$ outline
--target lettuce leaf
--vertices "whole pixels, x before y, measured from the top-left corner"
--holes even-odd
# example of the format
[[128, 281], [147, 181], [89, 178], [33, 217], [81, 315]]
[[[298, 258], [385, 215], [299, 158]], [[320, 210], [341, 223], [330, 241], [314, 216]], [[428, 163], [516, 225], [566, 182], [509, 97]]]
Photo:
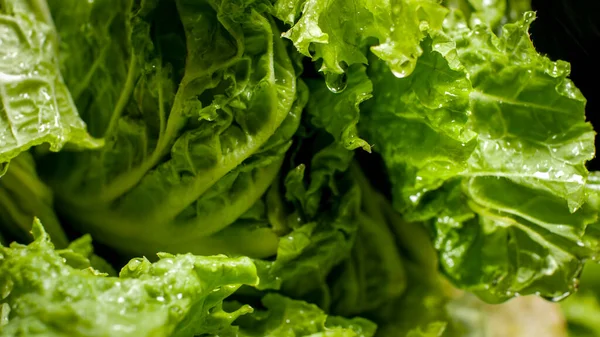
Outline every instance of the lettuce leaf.
[[374, 335], [376, 326], [367, 320], [359, 318], [349, 319], [333, 316], [327, 316], [317, 305], [290, 299], [274, 293], [263, 296], [262, 303], [267, 311], [258, 311], [254, 314], [241, 317], [235, 322], [240, 325], [240, 337], [268, 337], [291, 336], [332, 337], [369, 337]]
[[311, 57], [313, 61], [322, 61], [319, 70], [325, 74], [325, 81], [333, 91], [342, 91], [345, 87], [344, 73], [348, 67], [357, 64], [367, 64], [364, 48], [369, 47], [372, 52], [387, 63], [397, 77], [409, 76], [422, 52], [420, 44], [427, 31], [440, 29], [447, 10], [435, 0], [405, 0], [381, 2], [362, 0], [336, 0], [332, 1], [312, 0], [277, 0], [274, 5], [274, 15], [292, 27], [282, 35], [291, 40], [301, 54]]
[[250, 307], [245, 306], [233, 312], [224, 312], [221, 302], [243, 284], [256, 284], [258, 280], [254, 264], [247, 258], [228, 258], [224, 256], [203, 257], [163, 254], [158, 262], [152, 264], [145, 258], [131, 260], [121, 271], [119, 277], [108, 277], [80, 261], [86, 259], [72, 249], [56, 251], [40, 223], [36, 222], [33, 228], [34, 242], [27, 246], [14, 243], [9, 247], [0, 247], [0, 274], [2, 278], [2, 316], [4, 321], [0, 328], [0, 336], [26, 335], [31, 336], [190, 336], [195, 334], [227, 332], [232, 329], [231, 324], [239, 315], [251, 312]]
[[[310, 336], [369, 337], [374, 334], [375, 326], [367, 320], [329, 317], [314, 305], [273, 294], [265, 296], [262, 300], [268, 311], [253, 312], [251, 306], [222, 302], [242, 285], [256, 285], [258, 281], [256, 266], [248, 257], [230, 258], [222, 255], [203, 257], [188, 255], [159, 254], [160, 260], [152, 264], [145, 258], [132, 259], [121, 271], [118, 277], [108, 276], [94, 268], [94, 261], [89, 259], [89, 237], [76, 242], [66, 249], [56, 251], [40, 222], [36, 220], [33, 226], [34, 241], [28, 246], [14, 243], [9, 247], [0, 247], [0, 277], [2, 296], [0, 303], [0, 336], [144, 336]], [[252, 315], [238, 321], [240, 315]], [[237, 308], [228, 311], [224, 306]]]
[[521, 18], [523, 13], [531, 10], [531, 0], [493, 0], [489, 1], [481, 0], [447, 0], [443, 2], [445, 6], [461, 11], [468, 20], [471, 25], [485, 24], [486, 26], [490, 27], [496, 31], [500, 31], [502, 25], [508, 23], [517, 21]]
[[[589, 175], [584, 164], [594, 156], [594, 131], [584, 117], [585, 99], [569, 79], [569, 65], [537, 54], [527, 32], [535, 16], [523, 0], [402, 0], [371, 2], [364, 0], [163, 0], [31, 1], [8, 0], [0, 4], [0, 40], [30, 61], [24, 67], [11, 52], [0, 52], [0, 90], [0, 112], [8, 110], [0, 124], [14, 135], [24, 130], [18, 108], [47, 106], [58, 126], [50, 138], [33, 131], [46, 126], [36, 113], [24, 122], [29, 134], [22, 144], [1, 143], [0, 162], [13, 162], [0, 182], [0, 233], [20, 239], [35, 214], [47, 225], [33, 223], [34, 242], [0, 247], [0, 336], [331, 336], [458, 336], [521, 331], [537, 331], [538, 325], [497, 324], [533, 302], [513, 301], [489, 315], [487, 302], [500, 302], [519, 295], [534, 294], [556, 301], [574, 292], [584, 261], [597, 258], [600, 247], [598, 175]], [[94, 254], [90, 234], [121, 258], [135, 256], [118, 274], [108, 262]], [[564, 307], [579, 325], [589, 328], [595, 301], [584, 302], [590, 315], [577, 316], [578, 304]], [[456, 286], [475, 293], [457, 301], [444, 276]], [[53, 154], [67, 143], [86, 151]], [[69, 244], [64, 231], [89, 233]], [[45, 85], [41, 90], [33, 83], [42, 72]], [[318, 73], [303, 72], [311, 59]], [[563, 327], [547, 325], [548, 331], [563, 333]], [[46, 98], [48, 82], [55, 91]]]
[[101, 141], [94, 139], [88, 135], [85, 123], [80, 119], [70, 94], [64, 82], [58, 66], [58, 38], [45, 2], [39, 1], [11, 0], [4, 1], [0, 9], [0, 84], [0, 147], [0, 176], [5, 172], [11, 159], [34, 146], [46, 143], [51, 151], [58, 151], [67, 143], [78, 148], [96, 148], [101, 145]]
[[[139, 3], [131, 1], [74, 2], [68, 6], [62, 1], [49, 1], [61, 39], [62, 66], [68, 84], [93, 133], [105, 137], [108, 144], [100, 151], [62, 154], [43, 160], [42, 175], [56, 193], [60, 212], [81, 230], [92, 234], [94, 238], [130, 255], [144, 254], [151, 255], [157, 251], [188, 252], [203, 254], [225, 253], [264, 257], [275, 254], [278, 236], [266, 228], [228, 228], [257, 202], [276, 178], [299, 122], [300, 114], [307, 97], [301, 82], [296, 81], [296, 70], [274, 23], [265, 12], [267, 7], [262, 2], [212, 1], [199, 2], [180, 0], [175, 2], [146, 1]], [[91, 29], [90, 34], [81, 34], [81, 29]]]
[[[518, 294], [538, 294], [557, 300], [571, 293], [584, 260], [597, 255], [593, 226], [597, 217], [597, 208], [591, 204], [586, 186], [587, 172], [584, 165], [594, 154], [594, 131], [584, 118], [585, 99], [568, 78], [569, 66], [563, 62], [553, 62], [535, 52], [527, 31], [535, 15], [526, 13], [521, 21], [503, 26], [501, 36], [496, 36], [486, 25], [469, 26], [459, 12], [452, 12], [444, 22], [444, 32], [431, 32], [421, 43], [422, 53], [411, 76], [398, 79], [386, 62], [371, 54], [368, 66], [349, 67], [348, 76], [354, 79], [346, 89], [349, 95], [328, 93], [324, 85], [315, 87], [317, 101], [308, 105], [316, 120], [336, 118], [335, 127], [327, 130], [342, 144], [369, 144], [382, 155], [391, 180], [394, 205], [408, 220], [425, 222], [432, 232], [443, 270], [454, 283], [490, 301], [502, 301]], [[340, 112], [337, 117], [326, 117], [330, 106]], [[363, 140], [353, 131], [359, 117], [358, 128]]]
[[427, 233], [420, 225], [404, 221], [385, 198], [372, 187], [353, 157], [353, 153], [322, 134], [311, 139], [323, 139], [330, 143], [317, 152], [312, 142], [306, 144], [311, 150], [300, 149], [300, 152], [316, 153], [309, 164], [298, 166], [287, 174], [284, 191], [288, 202], [295, 206], [279, 217], [286, 225], [280, 227], [289, 229], [280, 238], [277, 254], [273, 261], [256, 261], [260, 277], [259, 289], [275, 290], [293, 298], [300, 298], [315, 304], [332, 314], [347, 317], [366, 317], [378, 325], [378, 336], [405, 335], [411, 330], [426, 327], [433, 321], [445, 321], [449, 319], [445, 310], [446, 296], [439, 281], [437, 258]]
[[[594, 156], [594, 133], [590, 124], [584, 121], [585, 99], [568, 78], [569, 66], [563, 62], [553, 62], [535, 52], [527, 31], [534, 17], [533, 13], [526, 13], [522, 21], [504, 26], [500, 38], [481, 25], [470, 29], [458, 14], [449, 18], [446, 23], [447, 35], [438, 35], [425, 42], [426, 55], [421, 58], [413, 77], [400, 80], [393, 77], [382, 62], [374, 60], [370, 69], [374, 87], [374, 101], [365, 111], [364, 129], [383, 155], [391, 175], [396, 208], [405, 211], [410, 219], [431, 223], [444, 272], [456, 283], [492, 301], [503, 300], [518, 294], [535, 293], [558, 300], [573, 291], [583, 260], [596, 254], [594, 247], [587, 246], [583, 237], [587, 226], [595, 221], [598, 212], [587, 204], [585, 162]], [[404, 93], [395, 99], [388, 99], [391, 91]]]

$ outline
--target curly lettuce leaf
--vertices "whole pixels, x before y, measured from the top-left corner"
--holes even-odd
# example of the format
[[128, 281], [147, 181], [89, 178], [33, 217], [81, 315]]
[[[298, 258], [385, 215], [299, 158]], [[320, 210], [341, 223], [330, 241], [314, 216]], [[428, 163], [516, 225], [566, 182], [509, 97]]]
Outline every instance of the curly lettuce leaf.
[[347, 90], [337, 93], [334, 99], [330, 99], [330, 88], [322, 81], [313, 81], [309, 82], [310, 88], [310, 97], [307, 106], [307, 111], [311, 117], [311, 122], [314, 126], [322, 128], [334, 136], [335, 140], [349, 150], [360, 148], [371, 153], [371, 145], [359, 137], [357, 127], [360, 117], [360, 104], [372, 97], [372, 83], [368, 79], [364, 73], [364, 67], [358, 66], [348, 68], [347, 75], [349, 79], [346, 84]]
[[[43, 175], [56, 193], [60, 212], [81, 230], [92, 234], [94, 238], [128, 254], [151, 254], [158, 250], [204, 254], [225, 253], [262, 257], [274, 255], [278, 237], [267, 228], [244, 227], [233, 223], [257, 202], [276, 178], [297, 127], [307, 96], [274, 22], [266, 12], [267, 6], [261, 2], [179, 0], [175, 1], [123, 1], [73, 2], [72, 6], [60, 1], [49, 1], [61, 39], [62, 66], [71, 90], [76, 93], [78, 106], [87, 108], [84, 118], [94, 132], [105, 137], [108, 143], [102, 151], [52, 156], [43, 162]], [[91, 85], [81, 86], [81, 78], [89, 79]], [[89, 34], [80, 34], [82, 30], [91, 30]]]
[[460, 10], [465, 15], [472, 26], [483, 24], [497, 31], [505, 24], [517, 21], [521, 18], [524, 13], [531, 10], [531, 0], [445, 0], [444, 5], [453, 9]]
[[458, 12], [446, 19], [446, 34], [433, 34], [422, 43], [424, 52], [411, 76], [401, 79], [394, 77], [384, 62], [373, 57], [367, 73], [373, 84], [373, 99], [362, 104], [360, 125], [364, 137], [382, 154], [392, 181], [395, 207], [412, 220], [424, 221], [432, 227], [443, 270], [453, 282], [491, 301], [505, 300], [517, 294], [535, 293], [558, 300], [573, 291], [583, 260], [595, 256], [597, 248], [585, 235], [587, 227], [595, 221], [598, 213], [590, 203], [586, 187], [587, 171], [584, 163], [594, 156], [594, 131], [584, 117], [585, 99], [568, 78], [569, 68], [565, 62], [553, 62], [535, 51], [528, 34], [528, 28], [535, 16], [528, 12], [520, 22], [505, 25], [499, 37], [481, 25], [471, 30]]
[[269, 289], [282, 289], [284, 293], [294, 297], [307, 299], [326, 309], [331, 305], [327, 279], [333, 268], [349, 255], [353, 245], [358, 227], [357, 218], [360, 205], [360, 190], [347, 172], [353, 157], [351, 152], [333, 143], [320, 149], [312, 148], [315, 153], [310, 162], [293, 167], [285, 176], [282, 193], [276, 198], [272, 198], [266, 202], [266, 209], [274, 209], [275, 201], [280, 200], [281, 205], [286, 205], [278, 217], [282, 223], [276, 258], [272, 261], [257, 262], [261, 273], [261, 282], [258, 288]]
[[[318, 151], [309, 164], [296, 167], [289, 172], [285, 180], [284, 190], [287, 200], [295, 207], [282, 216], [278, 216], [286, 225], [280, 227], [288, 230], [281, 236], [276, 258], [272, 262], [257, 261], [260, 278], [259, 289], [276, 290], [293, 298], [300, 298], [316, 304], [332, 314], [348, 317], [360, 316], [370, 319], [379, 326], [377, 336], [404, 335], [414, 329], [425, 328], [434, 321], [443, 321], [448, 319], [444, 306], [446, 299], [438, 281], [437, 258], [427, 233], [419, 224], [405, 222], [383, 196], [374, 190], [353, 159], [352, 153], [322, 133], [314, 139], [326, 139], [330, 144]], [[267, 208], [274, 203], [267, 202]]]
[[46, 143], [51, 151], [58, 151], [68, 143], [79, 148], [97, 148], [101, 142], [90, 137], [86, 130], [86, 125], [81, 119], [61, 75], [58, 64], [58, 42], [56, 30], [44, 1], [9, 0], [4, 1], [0, 9], [0, 99], [0, 175], [5, 172], [11, 159], [32, 147]]
[[273, 14], [292, 27], [282, 35], [292, 41], [300, 53], [322, 63], [319, 70], [325, 73], [327, 85], [334, 91], [342, 91], [345, 85], [342, 76], [348, 67], [357, 64], [367, 64], [365, 52], [366, 47], [387, 63], [397, 76], [404, 77], [411, 73], [422, 51], [419, 45], [428, 30], [440, 30], [447, 9], [434, 0], [399, 0], [380, 2], [361, 0], [335, 0], [331, 1], [311, 0], [277, 0], [274, 5]]
[[92, 254], [89, 235], [76, 240], [66, 249], [56, 250], [40, 222], [36, 220], [33, 226], [34, 241], [27, 246], [15, 243], [7, 247], [0, 246], [0, 277], [2, 296], [0, 303], [0, 336], [143, 336], [164, 337], [181, 336], [225, 336], [370, 337], [374, 335], [377, 326], [367, 320], [359, 318], [350, 319], [328, 315], [315, 305], [274, 294], [267, 294], [262, 298], [263, 310], [255, 311], [247, 304], [223, 301], [243, 285], [255, 286], [259, 281], [254, 263], [247, 257], [231, 258], [222, 255], [204, 257], [187, 254], [183, 255], [159, 254], [160, 260], [152, 264], [145, 258], [132, 259], [117, 276], [109, 276], [98, 269], [107, 266]]
[[248, 305], [228, 313], [222, 309], [223, 300], [244, 284], [252, 285], [257, 283], [256, 267], [249, 258], [230, 258], [223, 256], [199, 257], [188, 254], [180, 255], [160, 254], [160, 260], [153, 264], [144, 258], [131, 260], [121, 271], [119, 277], [109, 277], [90, 267], [91, 262], [74, 247], [56, 252], [40, 222], [35, 222], [33, 228], [34, 241], [27, 246], [14, 243], [9, 247], [0, 247], [0, 275], [2, 288], [0, 336], [137, 336], [189, 336], [207, 334], [233, 333], [236, 329], [230, 324], [241, 315], [253, 312]]
[[299, 336], [322, 337], [369, 337], [375, 334], [376, 326], [368, 320], [358, 318], [350, 319], [333, 316], [328, 316], [318, 306], [301, 301], [291, 299], [271, 292], [262, 298], [262, 303], [267, 311], [257, 311], [251, 315], [240, 317], [236, 322], [240, 327], [239, 337], [273, 337], [288, 336], [292, 337]]

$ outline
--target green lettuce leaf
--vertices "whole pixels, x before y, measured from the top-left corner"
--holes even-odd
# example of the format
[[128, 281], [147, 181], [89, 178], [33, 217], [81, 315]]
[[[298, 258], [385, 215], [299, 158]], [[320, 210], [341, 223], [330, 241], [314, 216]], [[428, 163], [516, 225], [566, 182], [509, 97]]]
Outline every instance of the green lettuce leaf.
[[[274, 255], [278, 237], [269, 229], [233, 224], [258, 201], [276, 178], [297, 127], [307, 97], [304, 85], [296, 79], [296, 70], [275, 25], [266, 12], [267, 6], [261, 2], [225, 1], [117, 1], [79, 2], [49, 1], [61, 40], [62, 68], [77, 105], [86, 111], [82, 116], [94, 134], [105, 136], [107, 144], [101, 151], [59, 155], [44, 159], [42, 175], [56, 193], [59, 211], [81, 231], [91, 233], [94, 238], [127, 254], [152, 254], [158, 251], [205, 254], [225, 253], [261, 257]], [[80, 34], [82, 30], [90, 30], [90, 34]]]
[[152, 264], [145, 258], [132, 259], [117, 276], [108, 276], [97, 269], [101, 264], [91, 253], [90, 237], [86, 236], [74, 242], [66, 249], [56, 250], [40, 222], [36, 220], [33, 226], [34, 241], [27, 246], [15, 243], [7, 247], [0, 246], [0, 281], [2, 285], [0, 305], [0, 336], [154, 336], [216, 336], [252, 336], [373, 337], [376, 328], [374, 324], [362, 318], [349, 319], [327, 315], [315, 305], [269, 293], [261, 299], [265, 310], [254, 311], [249, 305], [223, 301], [243, 285], [255, 286], [259, 281], [254, 263], [247, 257], [231, 258], [222, 255], [203, 257], [187, 254], [183, 255], [159, 254], [160, 260]]
[[461, 11], [467, 18], [472, 26], [483, 24], [499, 32], [503, 24], [518, 21], [524, 13], [531, 10], [531, 0], [447, 0], [443, 2], [445, 6]]
[[327, 316], [317, 305], [290, 299], [274, 293], [270, 293], [263, 297], [262, 303], [267, 310], [253, 313], [239, 318], [235, 323], [240, 325], [239, 337], [274, 337], [287, 336], [294, 337], [299, 336], [322, 337], [369, 337], [374, 335], [377, 326], [367, 320], [359, 318], [350, 319], [333, 316]]
[[310, 97], [307, 107], [307, 111], [311, 117], [311, 122], [314, 126], [322, 128], [334, 136], [335, 140], [349, 150], [360, 148], [371, 153], [371, 145], [359, 137], [357, 127], [360, 117], [360, 104], [365, 101], [371, 98], [372, 84], [368, 79], [364, 73], [364, 67], [360, 66], [353, 66], [348, 69], [347, 74], [349, 79], [346, 85], [348, 89], [335, 95], [335, 99], [331, 99], [331, 92], [329, 87], [322, 81], [313, 81], [309, 82], [310, 90]]
[[535, 293], [558, 300], [572, 292], [584, 260], [595, 255], [597, 246], [585, 237], [586, 228], [596, 220], [597, 212], [590, 204], [586, 187], [587, 171], [584, 165], [594, 154], [592, 126], [584, 120], [585, 99], [568, 78], [569, 66], [564, 62], [553, 62], [535, 52], [527, 31], [535, 15], [528, 13], [518, 23], [504, 25], [500, 38], [481, 25], [471, 30], [457, 11], [445, 20], [446, 34], [433, 34], [422, 43], [423, 53], [412, 75], [402, 79], [395, 78], [386, 63], [373, 56], [362, 81], [373, 81], [373, 99], [362, 103], [359, 127], [364, 136], [384, 158], [393, 187], [394, 204], [409, 220], [424, 221], [431, 227], [443, 270], [455, 284], [477, 293], [489, 301], [501, 301], [518, 294]]
[[324, 145], [306, 144], [315, 155], [308, 162], [294, 166], [285, 176], [282, 193], [276, 198], [267, 199], [266, 210], [273, 209], [277, 199], [283, 207], [282, 212], [278, 217], [282, 223], [276, 258], [272, 261], [258, 261], [261, 280], [258, 288], [267, 289], [277, 289], [292, 297], [308, 300], [327, 310], [331, 304], [327, 278], [334, 267], [342, 262], [349, 255], [355, 240], [358, 227], [357, 216], [360, 209], [360, 190], [347, 172], [353, 157], [352, 152], [334, 144]]
[[292, 41], [299, 52], [315, 61], [321, 61], [320, 71], [324, 72], [327, 85], [334, 91], [342, 91], [345, 87], [344, 73], [351, 65], [368, 63], [365, 53], [366, 47], [388, 64], [396, 76], [403, 77], [408, 76], [414, 68], [418, 58], [422, 53], [419, 43], [425, 36], [427, 31], [440, 29], [447, 10], [435, 0], [403, 0], [384, 2], [375, 2], [363, 0], [336, 0], [332, 1], [310, 0], [277, 0], [274, 5], [273, 15], [292, 27], [282, 35]]
[[102, 143], [90, 137], [87, 132], [85, 123], [80, 119], [76, 108], [59, 70], [58, 61], [58, 37], [44, 1], [8, 0], [4, 1], [0, 9], [0, 84], [0, 157], [0, 176], [6, 171], [9, 161], [21, 153], [36, 145], [47, 144], [51, 151], [58, 151], [67, 143], [79, 148], [96, 148]]
[[[306, 144], [311, 150], [299, 150], [315, 154], [310, 163], [298, 166], [290, 171], [285, 180], [284, 190], [287, 202], [295, 206], [278, 218], [286, 224], [287, 231], [280, 238], [277, 254], [273, 261], [256, 261], [260, 277], [259, 289], [273, 289], [293, 298], [299, 298], [316, 304], [331, 314], [347, 317], [359, 316], [368, 318], [379, 325], [377, 336], [404, 335], [414, 329], [425, 328], [434, 321], [443, 321], [449, 319], [444, 307], [447, 299], [439, 282], [437, 258], [427, 232], [418, 224], [405, 222], [385, 198], [372, 187], [354, 160], [353, 153], [322, 133], [313, 139], [324, 139], [330, 144], [315, 152], [313, 143]], [[267, 209], [272, 204], [267, 201]]]
[[137, 336], [186, 336], [226, 333], [236, 330], [230, 325], [239, 316], [253, 311], [250, 307], [244, 306], [233, 312], [227, 312], [222, 309], [222, 301], [243, 284], [256, 284], [258, 280], [254, 264], [247, 258], [229, 258], [224, 256], [198, 257], [190, 255], [180, 255], [160, 254], [160, 260], [152, 265], [146, 258], [131, 260], [121, 271], [119, 277], [109, 277], [90, 267], [91, 262], [86, 263], [86, 257], [73, 248], [60, 251], [56, 251], [40, 223], [36, 222], [33, 227], [34, 242], [27, 246], [14, 243], [9, 247], [0, 247], [0, 271], [2, 288], [0, 336]]

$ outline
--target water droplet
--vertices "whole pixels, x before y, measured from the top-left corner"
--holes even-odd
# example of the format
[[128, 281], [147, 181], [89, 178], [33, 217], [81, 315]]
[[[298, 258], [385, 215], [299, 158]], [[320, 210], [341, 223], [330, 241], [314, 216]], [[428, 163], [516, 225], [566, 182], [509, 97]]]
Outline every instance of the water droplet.
[[572, 290], [577, 291], [579, 289], [580, 283], [580, 279], [576, 277], [575, 276], [572, 280], [572, 284], [571, 288]]
[[328, 88], [331, 92], [335, 93], [339, 93], [345, 90], [347, 86], [347, 74], [345, 73], [340, 74], [334, 73], [327, 73], [325, 76], [325, 81]]
[[528, 24], [532, 22], [535, 18], [535, 13], [531, 11], [530, 11], [523, 13], [523, 20]]
[[566, 298], [571, 295], [571, 291], [567, 291], [563, 293], [555, 296], [541, 296], [545, 299], [552, 302], [558, 302]]
[[562, 61], [558, 61], [556, 62], [552, 62], [548, 67], [546, 70], [546, 73], [553, 77], [560, 77], [565, 76], [569, 74], [571, 70], [570, 64], [567, 62]]
[[413, 204], [417, 204], [421, 198], [422, 197], [422, 193], [419, 192], [414, 194], [408, 197]]
[[402, 55], [394, 60], [388, 62], [388, 65], [393, 74], [398, 78], [404, 78], [410, 75], [414, 70], [416, 66], [416, 59]]

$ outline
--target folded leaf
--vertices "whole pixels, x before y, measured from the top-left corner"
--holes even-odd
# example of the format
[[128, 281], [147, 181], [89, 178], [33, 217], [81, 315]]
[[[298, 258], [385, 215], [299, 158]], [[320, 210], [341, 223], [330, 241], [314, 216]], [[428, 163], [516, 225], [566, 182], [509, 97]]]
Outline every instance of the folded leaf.
[[100, 141], [94, 139], [88, 135], [85, 123], [80, 119], [76, 108], [61, 75], [58, 64], [58, 38], [49, 13], [43, 2], [20, 0], [3, 1], [0, 11], [0, 95], [0, 175], [5, 172], [8, 162], [22, 152], [36, 145], [47, 144], [52, 151], [58, 151], [67, 143], [79, 148], [95, 148], [101, 145]]
[[223, 300], [244, 284], [251, 285], [258, 283], [256, 268], [249, 258], [230, 258], [223, 256], [201, 257], [189, 255], [178, 255], [160, 254], [160, 260], [153, 264], [144, 258], [131, 260], [121, 271], [119, 277], [109, 277], [90, 267], [89, 259], [74, 247], [56, 252], [40, 222], [33, 225], [34, 242], [27, 246], [14, 243], [9, 247], [0, 247], [0, 283], [2, 288], [0, 336], [116, 336], [186, 336], [233, 333], [237, 329], [230, 324], [241, 315], [253, 312], [249, 306], [243, 306], [232, 312], [222, 310]]
[[[307, 98], [305, 88], [296, 78], [296, 71], [274, 22], [265, 11], [269, 9], [261, 2], [241, 2], [229, 0], [181, 1], [117, 1], [79, 2], [49, 1], [61, 39], [62, 68], [77, 105], [86, 111], [83, 116], [93, 132], [106, 138], [108, 144], [101, 151], [59, 155], [46, 158], [42, 163], [42, 175], [56, 193], [59, 211], [80, 230], [91, 233], [94, 238], [127, 254], [152, 254], [157, 251], [238, 254], [256, 257], [267, 257], [275, 253], [278, 237], [267, 228], [246, 228], [246, 233], [228, 228], [257, 202], [276, 178], [299, 122], [302, 110]], [[264, 241], [250, 239], [247, 233], [252, 233]], [[89, 28], [89, 34], [80, 34]]]
[[[423, 53], [419, 45], [428, 30], [439, 30], [447, 10], [434, 0], [403, 0], [384, 2], [375, 2], [363, 0], [277, 0], [274, 6], [274, 15], [293, 27], [282, 35], [291, 40], [301, 54], [310, 57], [315, 61], [322, 60], [320, 70], [326, 74], [326, 83], [332, 91], [342, 91], [345, 87], [344, 73], [349, 66], [368, 63], [363, 47], [370, 47], [371, 51], [387, 63], [396, 76], [404, 77], [412, 73], [418, 58]], [[374, 44], [373, 39], [379, 42]]]
[[493, 0], [489, 1], [479, 0], [444, 0], [446, 6], [459, 10], [466, 16], [471, 24], [475, 26], [482, 23], [487, 26], [499, 31], [502, 25], [519, 20], [524, 12], [531, 10], [531, 0]]
[[367, 72], [373, 83], [373, 99], [365, 102], [361, 117], [364, 136], [383, 156], [392, 180], [395, 206], [413, 220], [425, 221], [431, 225], [443, 269], [453, 282], [491, 301], [503, 300], [518, 294], [536, 293], [557, 300], [572, 292], [584, 259], [595, 255], [596, 246], [583, 237], [587, 226], [595, 221], [598, 212], [589, 203], [589, 194], [586, 189], [587, 170], [584, 165], [594, 154], [594, 131], [584, 118], [585, 99], [568, 78], [569, 66], [563, 62], [553, 62], [535, 52], [527, 31], [534, 17], [533, 13], [526, 13], [522, 21], [504, 26], [500, 38], [481, 25], [471, 30], [457, 12], [446, 20], [446, 34], [434, 34], [423, 42], [423, 53], [411, 77], [397, 79], [383, 62], [373, 58]]
[[266, 313], [258, 311], [251, 315], [239, 319], [235, 322], [240, 324], [240, 337], [274, 337], [287, 336], [294, 337], [298, 336], [323, 337], [369, 337], [374, 335], [377, 326], [367, 320], [358, 318], [350, 319], [332, 316], [328, 316], [316, 305], [291, 299], [272, 293], [265, 296], [261, 301], [267, 309]]

